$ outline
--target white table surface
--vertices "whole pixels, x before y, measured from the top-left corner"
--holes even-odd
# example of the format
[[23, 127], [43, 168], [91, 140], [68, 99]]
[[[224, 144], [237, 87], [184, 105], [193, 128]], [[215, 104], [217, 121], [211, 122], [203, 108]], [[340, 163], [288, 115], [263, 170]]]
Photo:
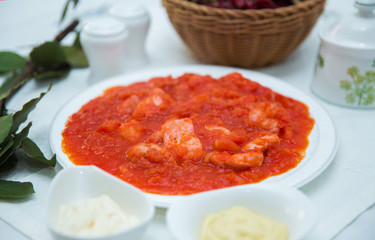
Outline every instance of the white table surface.
[[[0, 2], [0, 51], [15, 49], [21, 52], [27, 51], [32, 46], [54, 38], [57, 31], [57, 22], [64, 4], [66, 0], [6, 0]], [[275, 76], [311, 95], [309, 85], [313, 75], [313, 69], [319, 45], [319, 40], [317, 32], [327, 17], [340, 16], [354, 12], [353, 0], [328, 0], [325, 13], [321, 18], [315, 29], [297, 51], [282, 63], [258, 71]], [[153, 68], [186, 64], [194, 64], [198, 63], [181, 41], [169, 22], [164, 9], [161, 5], [159, 0], [142, 0], [148, 7], [152, 17], [152, 23], [147, 43], [147, 52], [150, 58], [150, 63], [143, 68]], [[375, 145], [375, 110], [362, 111], [342, 108], [334, 106], [317, 99], [332, 115], [334, 121], [338, 123], [337, 128], [342, 142], [348, 146], [348, 141], [352, 140], [351, 150], [358, 156], [358, 165], [362, 159], [373, 159], [372, 150]], [[357, 239], [366, 240], [374, 239], [375, 233], [375, 207], [371, 207], [363, 213], [358, 212], [358, 219], [354, 217], [352, 222], [333, 238], [339, 240]], [[38, 125], [38, 119], [42, 119], [50, 123], [52, 116], [48, 116], [49, 111], [53, 112], [54, 106], [48, 105], [48, 100], [42, 101], [36, 108], [42, 108], [46, 115], [40, 116], [30, 115], [34, 120], [33, 130], [30, 135], [36, 142], [40, 144], [43, 151], [49, 157], [52, 153], [48, 146], [48, 125]], [[319, 184], [329, 184], [329, 176], [339, 165], [345, 163], [350, 150], [346, 148], [340, 148], [333, 162], [323, 174], [306, 187], [301, 188], [313, 201], [318, 201]], [[46, 89], [47, 84], [33, 83], [28, 83], [24, 88], [10, 103], [10, 108], [18, 109], [22, 104]], [[30, 239], [15, 227], [11, 226], [2, 220], [2, 212], [0, 212], [0, 240], [15, 239]], [[154, 224], [147, 234], [147, 239], [172, 239], [166, 229], [163, 219], [159, 219], [158, 224]], [[85, 88], [87, 83], [77, 83], [77, 86], [71, 88], [70, 92], [64, 93], [53, 90], [48, 94], [50, 98], [60, 99], [65, 102]], [[77, 70], [69, 75], [68, 79], [59, 81], [56, 85], [57, 89], [64, 84], [74, 84], [69, 79], [87, 78], [89, 70]], [[90, 7], [94, 7], [103, 4], [104, 0], [81, 0], [80, 6], [81, 12]], [[37, 171], [32, 167], [26, 166], [27, 170], [21, 170], [6, 177], [18, 179]], [[341, 192], [345, 191], [345, 183], [336, 183]], [[374, 142], [370, 143], [361, 141], [365, 135], [371, 141], [370, 133]], [[164, 210], [158, 209], [158, 217], [163, 218]], [[356, 173], [351, 175], [361, 179], [361, 173]], [[351, 122], [353, 121], [353, 129], [346, 128]], [[116, 1], [106, 1], [107, 5]], [[128, 73], [136, 69], [127, 69]], [[348, 195], [356, 195], [354, 191]], [[346, 139], [351, 136], [356, 139]], [[333, 208], [331, 214], [336, 214]], [[330, 209], [324, 209], [323, 211], [330, 211]], [[374, 164], [369, 167], [375, 168]]]

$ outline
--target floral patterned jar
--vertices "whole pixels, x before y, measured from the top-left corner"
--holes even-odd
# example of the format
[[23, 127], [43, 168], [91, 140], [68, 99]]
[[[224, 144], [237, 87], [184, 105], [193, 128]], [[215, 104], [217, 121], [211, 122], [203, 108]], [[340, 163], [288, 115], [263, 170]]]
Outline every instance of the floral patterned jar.
[[341, 106], [357, 108], [375, 108], [375, 16], [374, 12], [375, 6], [375, 0], [356, 0], [355, 5], [359, 12], [348, 17], [345, 17], [323, 27], [320, 32], [321, 44], [317, 60], [315, 75], [311, 85], [312, 91], [318, 96], [327, 101]]

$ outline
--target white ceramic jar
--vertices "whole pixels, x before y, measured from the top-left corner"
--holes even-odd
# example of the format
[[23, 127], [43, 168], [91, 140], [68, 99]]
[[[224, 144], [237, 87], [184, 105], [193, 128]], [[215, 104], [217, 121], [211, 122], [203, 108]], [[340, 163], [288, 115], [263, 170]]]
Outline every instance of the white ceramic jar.
[[375, 108], [375, 16], [374, 12], [375, 6], [375, 0], [356, 0], [355, 7], [359, 10], [356, 14], [338, 20], [322, 28], [320, 32], [321, 41], [322, 41], [318, 56], [314, 78], [311, 85], [312, 91], [317, 95], [328, 102], [347, 107], [360, 108]]
[[135, 2], [120, 2], [109, 9], [109, 15], [123, 22], [129, 30], [129, 42], [126, 50], [125, 59], [125, 67], [136, 67], [146, 64], [148, 59], [145, 49], [145, 44], [150, 24], [150, 17], [145, 7]]
[[89, 79], [89, 83], [94, 83], [109, 77], [122, 73], [124, 70], [124, 57], [128, 40], [128, 31], [122, 22], [109, 17], [101, 17], [87, 22], [83, 27], [80, 38], [83, 49], [88, 59], [91, 72]]

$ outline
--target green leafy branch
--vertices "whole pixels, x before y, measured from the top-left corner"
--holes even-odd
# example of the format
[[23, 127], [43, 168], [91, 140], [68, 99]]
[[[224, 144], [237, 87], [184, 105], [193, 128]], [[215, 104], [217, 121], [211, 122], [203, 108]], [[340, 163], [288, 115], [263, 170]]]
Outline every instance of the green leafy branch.
[[[21, 124], [26, 121], [28, 113], [32, 111], [40, 100], [46, 93], [42, 93], [38, 98], [33, 99], [24, 105], [21, 110], [14, 114], [10, 114], [0, 117], [0, 124], [1, 128], [0, 133], [0, 173], [8, 171], [12, 169], [16, 166], [17, 160], [16, 156], [14, 155], [16, 150], [20, 148], [25, 152], [28, 159], [35, 160], [47, 166], [55, 166], [56, 162], [56, 158], [55, 154], [51, 159], [46, 159], [43, 154], [34, 142], [27, 137], [32, 124], [31, 122], [27, 124], [28, 125], [18, 132], [18, 130]], [[32, 184], [28, 182], [26, 183], [8, 181], [4, 180], [0, 180], [0, 197], [24, 197], [34, 192]]]
[[[365, 106], [373, 104], [375, 101], [375, 71], [371, 70], [366, 72], [365, 75], [361, 75], [358, 66], [353, 66], [348, 68], [347, 72], [351, 79], [352, 80], [344, 80], [340, 81], [340, 87], [349, 93], [346, 94], [346, 102], [352, 104], [356, 104], [360, 106]], [[375, 59], [374, 61], [374, 67], [375, 65]]]
[[[41, 93], [39, 97], [35, 98], [24, 104], [21, 110], [12, 114], [7, 111], [6, 104], [13, 95], [27, 82], [32, 79], [41, 80], [47, 80], [65, 77], [72, 68], [88, 67], [88, 63], [82, 49], [79, 44], [79, 33], [76, 40], [72, 46], [63, 46], [59, 43], [70, 33], [73, 32], [79, 23], [77, 20], [72, 22], [69, 26], [57, 35], [54, 40], [45, 43], [32, 49], [27, 59], [13, 52], [0, 52], [0, 74], [5, 75], [5, 79], [0, 87], [0, 174], [14, 169], [17, 163], [17, 159], [15, 152], [20, 148], [25, 154], [25, 159], [38, 162], [43, 166], [55, 166], [56, 162], [56, 158], [55, 154], [50, 160], [45, 157], [39, 148], [28, 136], [32, 124], [30, 121], [24, 128], [19, 129], [22, 123], [26, 121], [28, 115], [45, 94], [50, 90], [51, 85], [46, 92]], [[19, 182], [9, 181], [2, 179], [0, 182], [0, 197], [26, 197], [34, 192], [32, 183], [28, 182]]]

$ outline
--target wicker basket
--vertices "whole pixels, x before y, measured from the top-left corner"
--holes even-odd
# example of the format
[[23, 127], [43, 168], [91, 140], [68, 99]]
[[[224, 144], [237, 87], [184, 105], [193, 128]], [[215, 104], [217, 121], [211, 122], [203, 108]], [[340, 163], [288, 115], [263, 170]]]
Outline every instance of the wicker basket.
[[163, 0], [163, 4], [166, 9], [170, 20], [175, 29], [184, 42], [199, 60], [206, 63], [235, 66], [245, 68], [257, 68], [271, 65], [280, 62], [290, 55], [303, 41], [312, 29], [324, 8], [325, 0], [306, 0], [298, 4], [276, 9], [246, 10], [242, 10], [220, 9], [201, 5], [183, 0]]

